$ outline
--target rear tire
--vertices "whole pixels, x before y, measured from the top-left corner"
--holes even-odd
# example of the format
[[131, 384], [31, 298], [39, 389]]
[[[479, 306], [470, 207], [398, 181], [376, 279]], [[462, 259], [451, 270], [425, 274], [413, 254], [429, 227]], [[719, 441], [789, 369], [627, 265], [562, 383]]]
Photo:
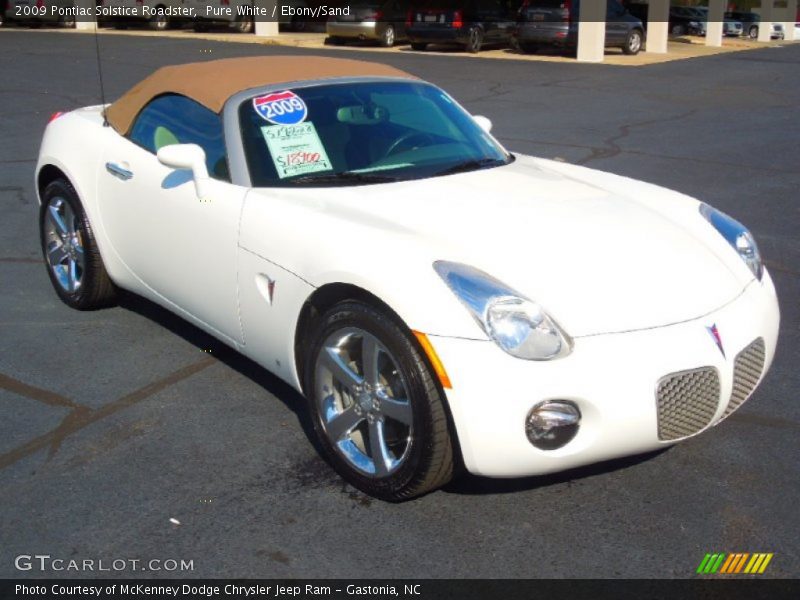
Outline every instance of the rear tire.
[[686, 34], [686, 27], [682, 25], [678, 24], [676, 25], [675, 25], [671, 28], [671, 32], [673, 36], [681, 36]]
[[386, 48], [393, 47], [395, 43], [396, 39], [394, 27], [391, 25], [387, 25], [380, 37], [379, 42], [379, 46]]
[[428, 45], [427, 43], [422, 43], [418, 42], [416, 43], [411, 43], [410, 45], [412, 49], [412, 50], [419, 51], [424, 51], [427, 49]]
[[453, 449], [443, 397], [417, 342], [404, 327], [382, 312], [362, 302], [345, 300], [328, 310], [311, 336], [305, 368], [305, 390], [316, 435], [326, 457], [340, 475], [353, 486], [372, 496], [389, 501], [403, 501], [426, 493], [444, 485], [452, 478], [454, 467]]
[[748, 34], [751, 40], [752, 39], [757, 39], [758, 37], [759, 30], [758, 26], [753, 26], [749, 29]]
[[302, 32], [306, 30], [306, 22], [302, 20], [301, 21], [299, 16], [294, 16], [291, 21], [291, 30], [295, 32]]
[[469, 38], [466, 47], [466, 51], [470, 53], [476, 53], [480, 52], [482, 46], [483, 40], [483, 34], [482, 30], [474, 26], [469, 32]]
[[40, 238], [43, 255], [50, 280], [59, 298], [70, 307], [79, 310], [92, 310], [113, 305], [118, 291], [106, 271], [88, 218], [73, 186], [62, 178], [50, 183], [43, 192], [39, 220]]

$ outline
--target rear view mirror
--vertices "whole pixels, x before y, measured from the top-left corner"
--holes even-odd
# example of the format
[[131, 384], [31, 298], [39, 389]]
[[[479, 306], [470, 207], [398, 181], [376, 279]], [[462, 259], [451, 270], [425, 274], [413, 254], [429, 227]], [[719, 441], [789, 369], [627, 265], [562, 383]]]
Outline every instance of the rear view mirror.
[[474, 115], [473, 118], [475, 122], [479, 125], [479, 127], [487, 133], [490, 133], [493, 125], [491, 120], [485, 116], [479, 115]]
[[158, 150], [157, 155], [158, 160], [164, 165], [176, 169], [184, 169], [192, 171], [196, 192], [199, 199], [204, 199], [206, 194], [205, 191], [209, 176], [206, 164], [206, 158], [204, 150], [199, 146], [195, 144], [175, 144], [162, 147]]

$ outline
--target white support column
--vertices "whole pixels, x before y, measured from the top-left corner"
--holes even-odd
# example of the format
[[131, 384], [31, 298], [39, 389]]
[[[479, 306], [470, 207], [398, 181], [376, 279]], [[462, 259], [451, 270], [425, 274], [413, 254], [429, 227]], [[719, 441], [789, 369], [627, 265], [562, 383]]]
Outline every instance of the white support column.
[[771, 38], [773, 15], [774, 0], [761, 0], [760, 22], [758, 32], [758, 42], [769, 42]]
[[669, 12], [670, 0], [650, 0], [648, 11], [647, 36], [646, 49], [648, 53], [667, 53], [668, 49], [669, 19]]
[[724, 12], [726, 0], [709, 0], [707, 29], [705, 42], [707, 46], [718, 47], [722, 46]]
[[797, 22], [797, 0], [787, 0], [787, 8], [786, 6], [787, 15], [784, 17], [785, 21], [784, 25], [785, 37], [786, 41], [791, 41], [795, 40], [795, 22]]
[[606, 2], [601, 0], [586, 0], [581, 3], [578, 39], [577, 58], [579, 62], [603, 62], [604, 56], [606, 19]]
[[78, 30], [93, 30], [96, 25], [95, 4], [94, 0], [75, 0], [75, 5], [83, 12], [87, 12], [93, 16], [91, 18], [82, 16], [76, 18], [75, 27]]
[[[257, 37], [273, 37], [277, 36], [279, 32], [278, 27], [278, 16], [277, 12], [280, 8], [276, 0], [254, 0], [254, 6], [258, 7], [260, 16], [256, 16], [254, 32]], [[268, 16], [263, 16], [264, 13]]]

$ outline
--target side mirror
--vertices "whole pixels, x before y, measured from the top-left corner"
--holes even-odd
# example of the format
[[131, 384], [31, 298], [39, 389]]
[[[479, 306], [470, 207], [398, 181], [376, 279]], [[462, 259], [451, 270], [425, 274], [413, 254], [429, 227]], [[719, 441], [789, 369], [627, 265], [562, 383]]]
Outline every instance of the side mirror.
[[206, 158], [204, 150], [199, 146], [195, 144], [175, 144], [162, 147], [158, 150], [157, 155], [158, 160], [164, 165], [176, 169], [184, 169], [192, 171], [197, 197], [202, 200], [206, 195], [206, 187], [209, 180], [209, 176], [206, 164]]
[[479, 125], [479, 127], [487, 133], [490, 133], [493, 125], [490, 119], [484, 116], [480, 115], [474, 115], [473, 118], [475, 122]]

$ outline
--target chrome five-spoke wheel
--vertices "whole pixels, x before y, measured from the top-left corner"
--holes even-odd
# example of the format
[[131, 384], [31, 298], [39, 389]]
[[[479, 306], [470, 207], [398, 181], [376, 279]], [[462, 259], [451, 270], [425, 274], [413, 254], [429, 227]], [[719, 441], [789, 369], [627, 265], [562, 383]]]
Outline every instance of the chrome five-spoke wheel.
[[413, 414], [406, 384], [391, 353], [370, 333], [355, 327], [347, 327], [332, 333], [325, 341], [317, 359], [315, 396], [324, 432], [333, 446], [350, 465], [366, 475], [384, 477], [396, 471], [406, 459], [413, 440]]
[[55, 279], [64, 291], [71, 293], [78, 291], [82, 283], [85, 270], [85, 256], [78, 218], [66, 200], [60, 196], [55, 196], [49, 200], [46, 209], [44, 226], [46, 259]]
[[91, 310], [112, 305], [116, 297], [116, 290], [107, 273], [93, 234], [92, 228], [79, 197], [70, 182], [64, 179], [56, 179], [45, 186], [40, 193], [41, 202], [39, 220], [41, 247], [49, 277], [59, 298], [69, 306], [81, 310]]
[[352, 485], [375, 497], [391, 501], [401, 501], [421, 495], [445, 484], [452, 477], [454, 469], [453, 448], [443, 392], [415, 335], [389, 310], [357, 300], [344, 299], [330, 306], [316, 307], [317, 315], [302, 339], [307, 351], [303, 369], [304, 385], [315, 433], [323, 453], [340, 475]]

